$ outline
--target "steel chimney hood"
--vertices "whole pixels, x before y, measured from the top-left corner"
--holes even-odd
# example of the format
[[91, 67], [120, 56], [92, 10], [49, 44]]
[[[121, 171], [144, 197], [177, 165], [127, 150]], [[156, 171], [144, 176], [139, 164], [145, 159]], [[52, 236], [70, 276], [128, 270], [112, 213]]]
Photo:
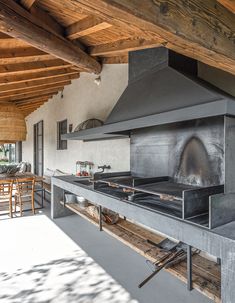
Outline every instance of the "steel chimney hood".
[[99, 140], [121, 138], [128, 137], [131, 130], [158, 125], [177, 122], [222, 115], [235, 115], [235, 98], [218, 89], [197, 77], [197, 61], [187, 57], [178, 54], [163, 47], [131, 52], [129, 55], [129, 82], [127, 87], [119, 99], [105, 122], [103, 126], [63, 135], [63, 139], [91, 141], [92, 140]]

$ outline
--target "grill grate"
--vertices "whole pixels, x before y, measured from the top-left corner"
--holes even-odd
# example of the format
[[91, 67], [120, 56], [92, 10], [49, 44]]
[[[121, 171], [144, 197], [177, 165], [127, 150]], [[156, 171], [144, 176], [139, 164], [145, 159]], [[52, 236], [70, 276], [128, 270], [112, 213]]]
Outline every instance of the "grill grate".
[[167, 176], [152, 178], [142, 178], [123, 175], [125, 176], [113, 176], [112, 173], [105, 177], [95, 180], [95, 189], [101, 192], [119, 199], [128, 203], [134, 204], [139, 207], [145, 208], [151, 211], [158, 212], [184, 220], [194, 224], [200, 225], [205, 227], [209, 227], [209, 211], [210, 213], [209, 202], [210, 196], [224, 192], [224, 186], [222, 185], [207, 187], [202, 187], [174, 182], [173, 178]]

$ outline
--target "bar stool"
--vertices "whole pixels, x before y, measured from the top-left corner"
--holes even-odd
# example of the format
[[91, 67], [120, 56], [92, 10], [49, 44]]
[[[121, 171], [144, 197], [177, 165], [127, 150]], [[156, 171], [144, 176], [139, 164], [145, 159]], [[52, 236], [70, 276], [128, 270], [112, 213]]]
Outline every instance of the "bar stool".
[[14, 196], [15, 198], [15, 206], [14, 210], [16, 213], [16, 208], [18, 204], [20, 208], [20, 214], [22, 217], [23, 211], [23, 204], [26, 202], [31, 202], [33, 215], [34, 214], [35, 214], [34, 196], [35, 184], [35, 178], [33, 177], [27, 177], [29, 178], [17, 179], [16, 180], [16, 187]]
[[12, 198], [13, 184], [13, 180], [9, 180], [11, 179], [7, 180], [0, 180], [0, 203], [9, 203], [9, 214], [12, 219]]

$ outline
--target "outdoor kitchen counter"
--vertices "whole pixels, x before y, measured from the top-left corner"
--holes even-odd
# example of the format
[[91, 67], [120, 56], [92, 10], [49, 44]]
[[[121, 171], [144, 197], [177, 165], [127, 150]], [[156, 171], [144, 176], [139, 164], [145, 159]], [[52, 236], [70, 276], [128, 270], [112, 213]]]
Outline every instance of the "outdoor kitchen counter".
[[142, 208], [103, 194], [97, 191], [93, 190], [92, 186], [77, 183], [76, 181], [82, 180], [74, 176], [52, 177], [52, 194], [51, 217], [54, 219], [72, 214], [72, 212], [66, 208], [63, 207], [60, 202], [64, 197], [64, 190], [84, 197], [88, 200], [103, 207], [111, 209], [128, 218], [169, 236], [217, 257], [221, 259], [221, 287], [222, 303], [235, 303], [235, 290], [234, 286], [235, 276], [235, 222], [232, 222], [215, 229], [209, 230], [199, 226], [195, 226], [183, 221]]

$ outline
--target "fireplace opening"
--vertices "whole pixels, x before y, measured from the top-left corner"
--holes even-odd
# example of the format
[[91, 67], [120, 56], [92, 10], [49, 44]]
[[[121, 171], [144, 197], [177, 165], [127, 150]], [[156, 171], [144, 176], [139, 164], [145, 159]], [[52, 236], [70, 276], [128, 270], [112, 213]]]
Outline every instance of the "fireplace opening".
[[210, 159], [205, 146], [201, 140], [197, 137], [193, 136], [184, 144], [183, 150], [180, 157], [180, 161], [178, 167], [175, 178], [177, 182], [181, 183], [202, 186], [208, 186], [211, 182], [211, 176], [213, 175], [210, 162]]

